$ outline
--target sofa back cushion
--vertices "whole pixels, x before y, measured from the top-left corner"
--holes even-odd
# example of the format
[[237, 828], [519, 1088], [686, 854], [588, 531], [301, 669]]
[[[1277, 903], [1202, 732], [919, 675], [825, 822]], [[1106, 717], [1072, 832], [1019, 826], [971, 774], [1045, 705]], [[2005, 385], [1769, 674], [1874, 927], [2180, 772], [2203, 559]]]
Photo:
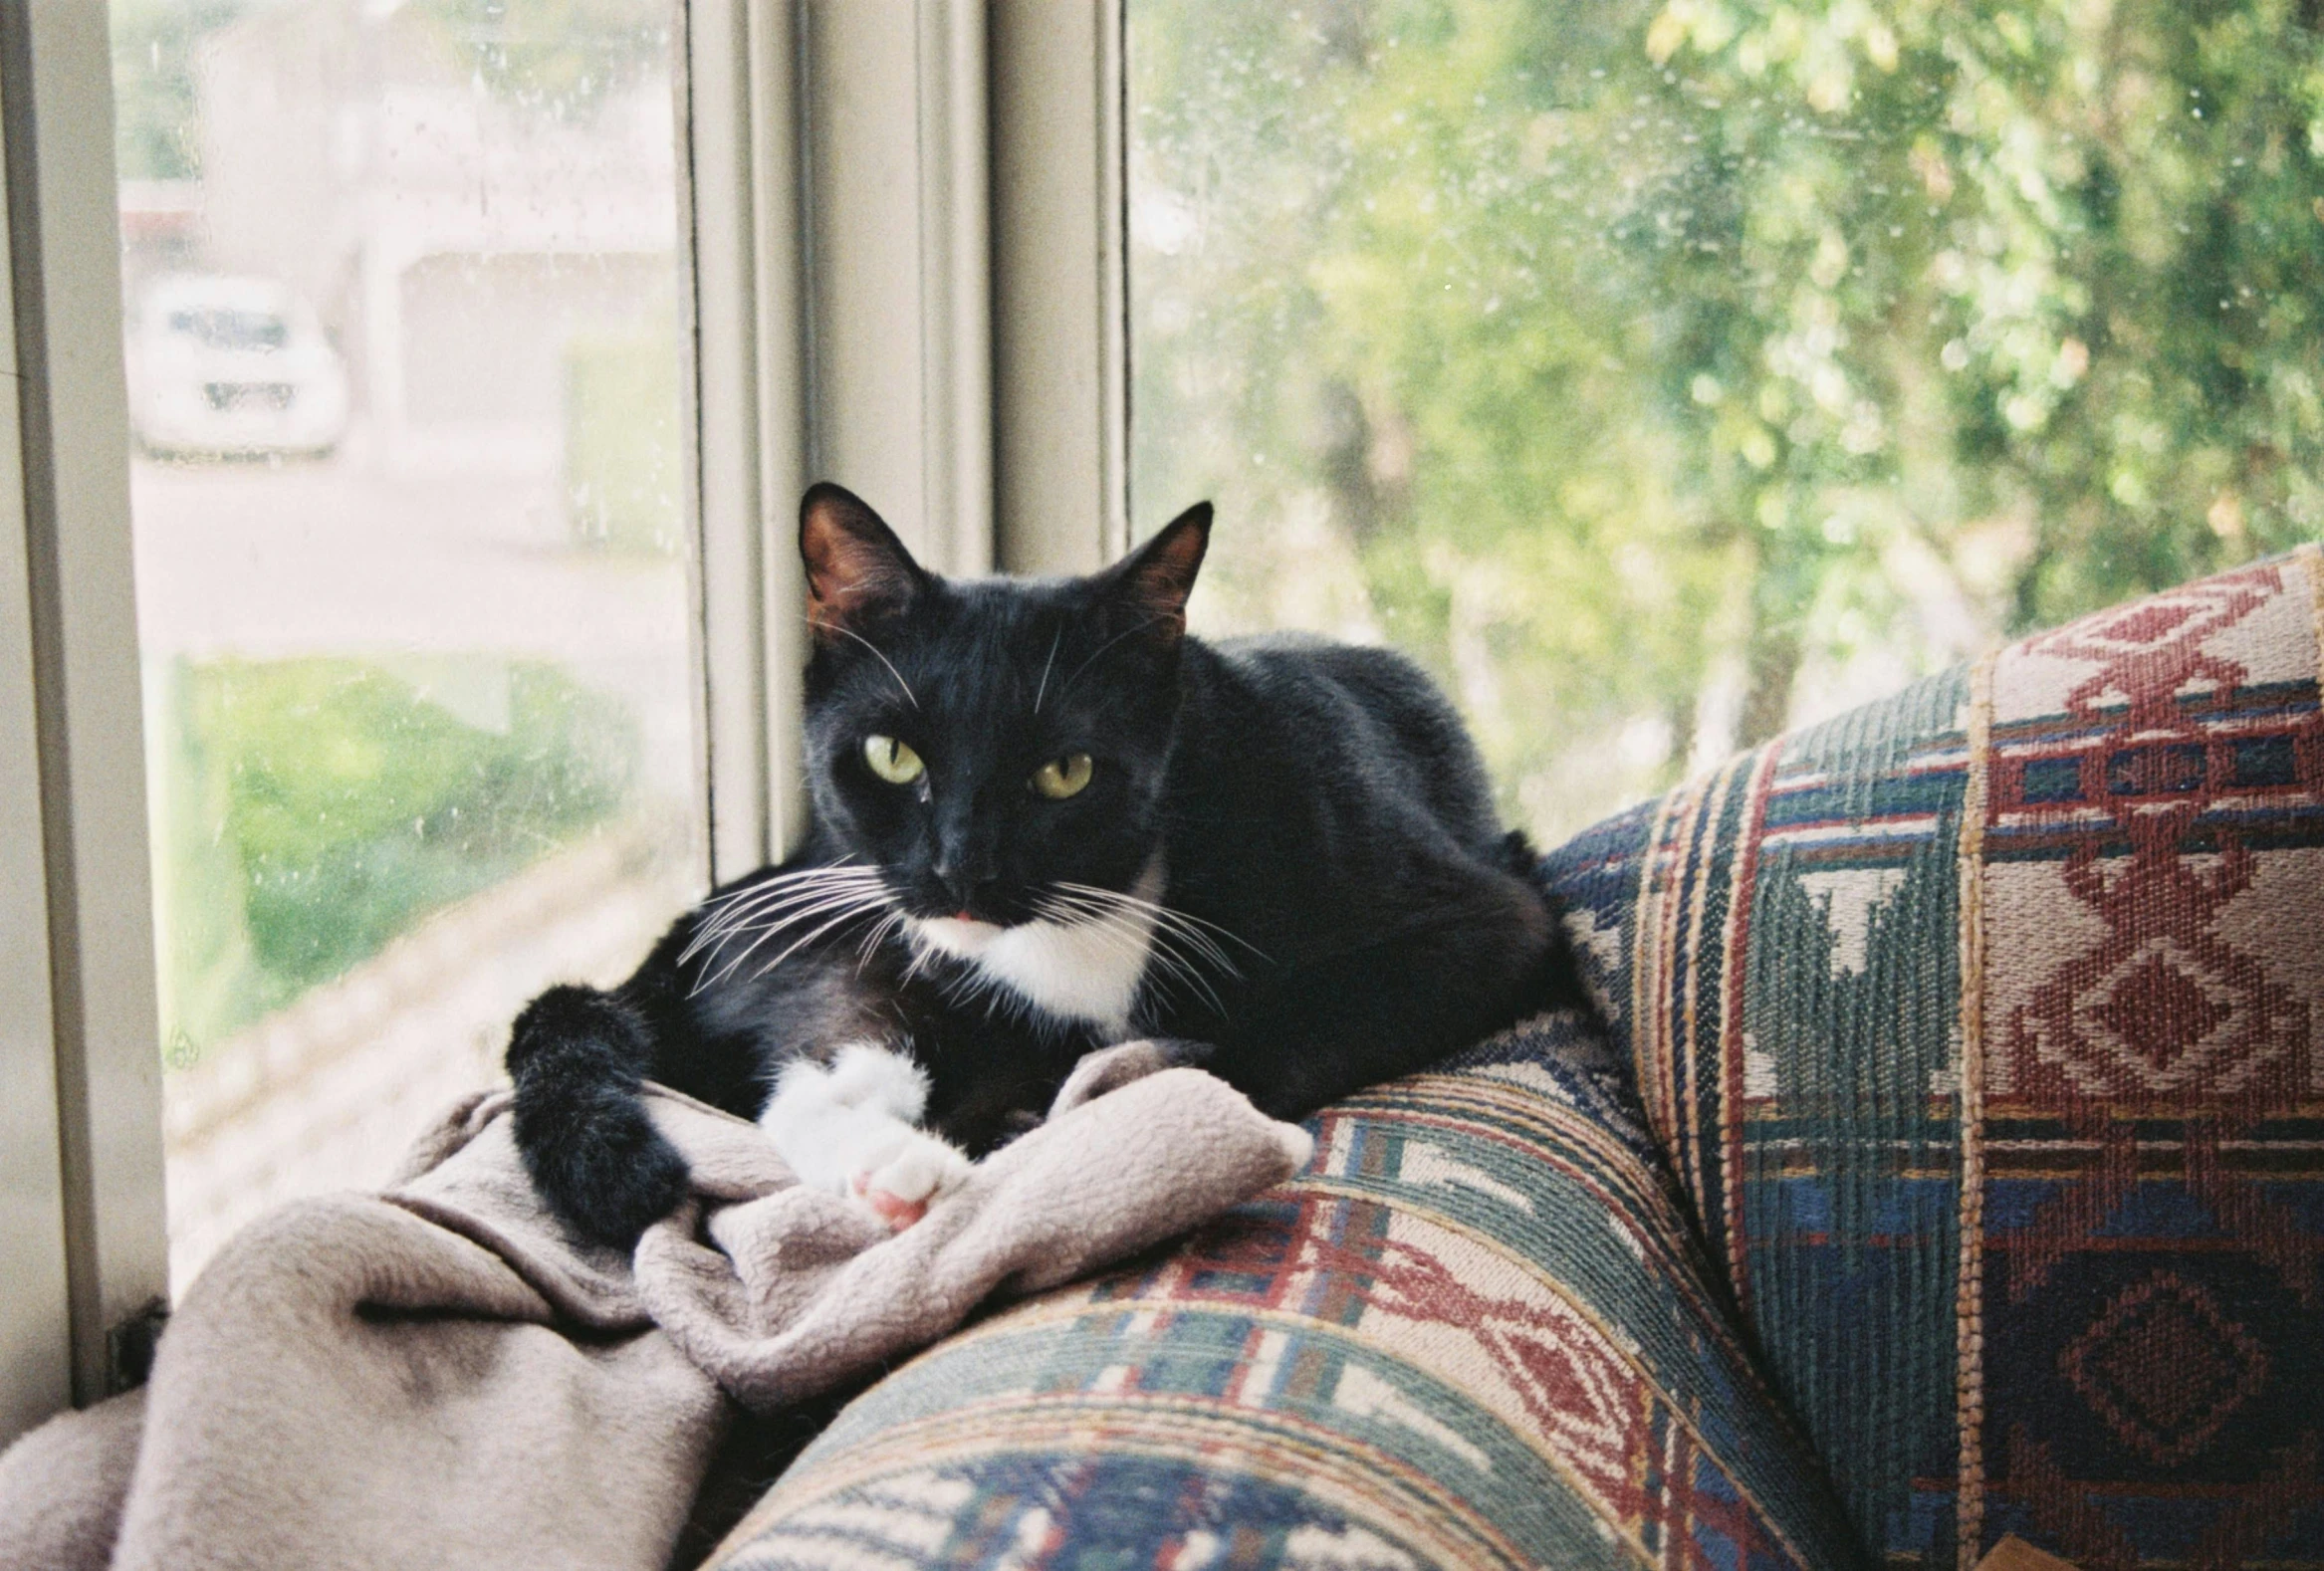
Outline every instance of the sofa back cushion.
[[1211, 1567], [1250, 1571], [1485, 1571], [1499, 1567], [1841, 1568], [1862, 1562], [1827, 1483], [1757, 1377], [1596, 1024], [1567, 1012], [1533, 1021], [1428, 1073], [1354, 1097], [1318, 1116], [1310, 1169], [1164, 1253], [1001, 1312], [930, 1350], [850, 1405], [731, 1536], [715, 1563], [729, 1571], [806, 1566], [993, 1568]]
[[1559, 849], [1544, 865], [1594, 995], [1631, 1056], [1645, 1109], [1772, 1374], [1832, 1470], [1863, 1538], [1894, 1561], [1968, 1564], [2004, 1533], [2017, 1532], [2083, 1566], [2324, 1564], [2324, 728], [2317, 697], [2324, 573], [2309, 548], [2024, 640], [1976, 666], [1773, 743]]

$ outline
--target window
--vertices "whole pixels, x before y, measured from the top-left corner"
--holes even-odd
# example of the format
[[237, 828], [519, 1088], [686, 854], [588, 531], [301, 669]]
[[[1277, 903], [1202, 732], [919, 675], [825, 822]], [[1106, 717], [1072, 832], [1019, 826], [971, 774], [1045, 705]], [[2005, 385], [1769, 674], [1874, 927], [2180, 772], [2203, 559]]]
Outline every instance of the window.
[[387, 7], [331, 0], [116, 0], [113, 19], [133, 516], [155, 897], [171, 1265], [178, 1286], [243, 1220], [292, 1194], [378, 1182], [432, 1108], [495, 1077], [509, 1018], [550, 982], [619, 980], [707, 876], [687, 473], [673, 56], [680, 45], [672, 0], [415, 0]]
[[2014, 632], [2324, 530], [2324, 409], [2313, 345], [2324, 303], [2324, 66], [2309, 5], [2259, 0], [2190, 9], [1527, 0], [944, 0], [877, 6], [850, 0], [113, 0], [116, 202], [107, 204], [97, 7], [0, 8], [12, 206], [17, 347], [26, 578], [0, 580], [0, 721], [39, 767], [0, 775], [12, 810], [43, 820], [0, 907], [25, 959], [0, 979], [13, 1105], [12, 1152], [62, 1181], [2, 1247], [47, 1273], [0, 1332], [49, 1365], [65, 1299], [77, 1393], [127, 1377], [109, 1341], [159, 1285], [142, 984], [144, 913], [116, 767], [134, 740], [118, 514], [120, 390], [70, 351], [115, 305], [93, 214], [117, 214], [174, 1275], [271, 1199], [375, 1176], [431, 1103], [488, 1075], [509, 1016], [548, 980], [619, 975], [708, 875], [753, 866], [801, 816], [788, 740], [801, 639], [789, 510], [807, 477], [855, 485], [942, 563], [1076, 571], [1207, 494], [1223, 513], [1196, 619], [1210, 632], [1291, 625], [1399, 643], [1435, 669], [1476, 727], [1513, 816], [1547, 842], [1688, 769]]
[[1627, 0], [1328, 0], [1260, 9], [1192, 0], [1126, 0], [1132, 527], [1148, 532], [1200, 495], [1222, 503], [1215, 563], [1196, 613], [1214, 631], [1289, 624], [1400, 644], [1434, 668], [1476, 728], [1512, 815], [1547, 843], [1741, 745], [1839, 710], [2010, 634], [2316, 536], [2324, 527], [2324, 392], [2314, 348], [2324, 310], [2324, 75], [2314, 8], [2272, 3], [2139, 8]]

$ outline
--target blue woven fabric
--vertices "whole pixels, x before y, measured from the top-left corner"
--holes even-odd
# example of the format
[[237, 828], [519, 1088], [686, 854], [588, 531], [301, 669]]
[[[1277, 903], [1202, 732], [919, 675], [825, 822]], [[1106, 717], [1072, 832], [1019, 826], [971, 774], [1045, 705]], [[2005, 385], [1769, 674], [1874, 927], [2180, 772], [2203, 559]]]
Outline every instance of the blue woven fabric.
[[2090, 1570], [2250, 1565], [2324, 1570], [2324, 556], [2311, 548], [2077, 623], [1761, 749], [1577, 837], [1542, 864], [1603, 1022], [1554, 1015], [1320, 1115], [1312, 1169], [1158, 1258], [1003, 1312], [901, 1369], [846, 1410], [727, 1543], [725, 1566], [1159, 1567], [1825, 1566], [1862, 1560], [1968, 1569], [2002, 1534], [2016, 1532]]
[[1779, 1391], [1808, 1429], [1864, 1539], [1898, 1564], [1966, 1565], [2012, 1531], [2084, 1567], [2324, 1565], [2324, 1301], [2316, 1266], [2324, 1238], [2324, 738], [2316, 685], [2324, 580], [2313, 549], [2090, 618], [1759, 750], [1561, 848], [1545, 865], [1593, 991], [1634, 1065], [1644, 1108]]
[[955, 1568], [1297, 1567], [1838, 1566], [1857, 1562], [1821, 1475], [1752, 1372], [1630, 1098], [1593, 1025], [1564, 1014], [1505, 1035], [1432, 1072], [1350, 1100], [1316, 1119], [1317, 1157], [1308, 1171], [1156, 1259], [999, 1313], [894, 1374], [843, 1413], [730, 1540], [721, 1566], [751, 1568], [888, 1563]]

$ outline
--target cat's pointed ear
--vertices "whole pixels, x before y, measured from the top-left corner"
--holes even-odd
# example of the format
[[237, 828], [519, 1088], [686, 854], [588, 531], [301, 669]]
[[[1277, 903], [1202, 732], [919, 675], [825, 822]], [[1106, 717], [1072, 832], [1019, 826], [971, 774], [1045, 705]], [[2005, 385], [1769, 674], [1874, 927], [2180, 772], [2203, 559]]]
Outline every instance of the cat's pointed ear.
[[806, 571], [809, 621], [820, 634], [833, 637], [856, 624], [904, 611], [925, 583], [926, 575], [894, 533], [867, 504], [839, 486], [819, 482], [806, 493], [801, 512], [800, 548]]
[[1186, 605], [1206, 554], [1214, 510], [1210, 502], [1199, 503], [1185, 511], [1104, 574], [1110, 593], [1150, 619], [1160, 637], [1171, 642], [1184, 633], [1186, 622]]

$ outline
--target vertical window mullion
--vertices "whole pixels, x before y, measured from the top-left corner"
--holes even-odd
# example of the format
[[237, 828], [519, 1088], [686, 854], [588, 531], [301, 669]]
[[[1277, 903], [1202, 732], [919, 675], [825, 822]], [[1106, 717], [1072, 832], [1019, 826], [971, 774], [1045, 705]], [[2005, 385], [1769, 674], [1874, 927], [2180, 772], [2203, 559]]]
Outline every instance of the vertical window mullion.
[[1126, 468], [1127, 391], [1124, 296], [1121, 10], [1119, 0], [993, 0], [991, 11], [992, 225], [996, 481], [1000, 565], [1017, 572], [1087, 571], [1127, 547]]
[[[0, 823], [12, 826], [0, 836], [0, 1270], [10, 1286], [0, 1297], [0, 1365], [10, 1376], [0, 1387], [0, 1446], [71, 1401], [72, 1363], [55, 1054], [51, 1038], [52, 1007], [36, 699], [18, 406], [18, 379], [0, 376]], [[0, 356], [13, 367], [15, 344], [8, 276], [0, 271]]]
[[133, 1330], [166, 1293], [167, 1269], [151, 889], [128, 480], [107, 8], [51, 0], [0, 9], [0, 123], [5, 135], [20, 451], [54, 1062], [75, 1399], [86, 1403], [142, 1375]]
[[767, 666], [760, 631], [764, 622], [762, 503], [758, 423], [752, 194], [755, 145], [751, 125], [747, 7], [732, 0], [698, 0], [687, 6], [683, 134], [694, 373], [689, 404], [699, 593], [712, 882], [721, 883], [766, 862], [771, 852]]
[[814, 476], [847, 485], [877, 507], [924, 562], [944, 570], [975, 573], [993, 565], [991, 351], [987, 178], [988, 154], [986, 0], [813, 0], [803, 8], [804, 197], [811, 359], [805, 416]]
[[758, 380], [759, 526], [766, 549], [761, 552], [759, 641], [766, 682], [761, 756], [766, 773], [770, 853], [779, 856], [796, 847], [806, 830], [807, 806], [801, 746], [802, 696], [798, 675], [806, 662], [807, 632], [803, 614], [791, 614], [805, 603], [804, 571], [796, 552], [797, 502], [808, 484], [806, 279], [801, 130], [801, 22], [796, 3], [753, 7], [747, 43], [753, 211], [753, 273]]
[[694, 413], [714, 877], [723, 881], [791, 848], [804, 828], [797, 676], [806, 652], [793, 508], [810, 478], [832, 478], [864, 493], [932, 565], [955, 572], [989, 571], [995, 561], [988, 219], [987, 8], [983, 0], [902, 0], [751, 6], [736, 0], [698, 0], [689, 9], [689, 194], [698, 369]]
[[787, 852], [805, 830], [797, 674], [805, 659], [805, 629], [795, 612], [804, 592], [792, 540], [796, 501], [805, 488], [809, 443], [800, 90], [804, 19], [794, 6], [696, 0], [688, 14], [687, 161], [696, 357], [694, 420], [713, 874], [721, 883]]
[[989, 210], [988, 12], [985, 0], [918, 0], [923, 416], [928, 429], [923, 483], [932, 542], [949, 571], [967, 574], [989, 573], [994, 565], [991, 321]]

